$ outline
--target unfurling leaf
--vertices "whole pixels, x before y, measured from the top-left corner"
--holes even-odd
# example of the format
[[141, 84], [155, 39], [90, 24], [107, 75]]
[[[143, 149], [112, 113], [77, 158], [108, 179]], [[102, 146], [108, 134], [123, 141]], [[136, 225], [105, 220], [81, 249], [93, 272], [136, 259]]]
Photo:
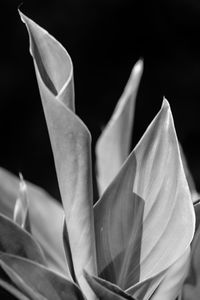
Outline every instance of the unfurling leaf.
[[121, 97], [118, 102], [113, 114], [109, 122], [103, 131], [98, 140], [96, 145], [97, 167], [97, 175], [99, 191], [101, 195], [111, 182], [117, 174], [126, 158], [127, 158], [130, 151], [133, 124], [135, 105], [137, 92], [139, 85], [143, 69], [143, 61], [138, 61], [135, 65], [133, 69], [129, 80]]
[[12, 255], [0, 255], [0, 264], [3, 269], [19, 289], [23, 291], [26, 295], [32, 299], [37, 300], [43, 299], [44, 300], [64, 300], [68, 299], [75, 300], [84, 300], [83, 296], [80, 290], [76, 285], [65, 278], [51, 271], [43, 266], [28, 260]]
[[36, 74], [44, 111], [52, 147], [61, 196], [66, 218], [67, 228], [76, 277], [84, 293], [89, 300], [95, 298], [82, 273], [84, 268], [92, 274], [96, 274], [96, 256], [94, 238], [92, 182], [91, 165], [91, 139], [89, 131], [83, 123], [74, 112], [74, 99], [72, 90], [73, 84], [73, 73], [71, 59], [66, 51], [49, 33], [21, 13], [22, 19], [26, 25], [29, 33], [30, 43], [30, 51], [33, 57]]
[[40, 247], [30, 234], [25, 231], [22, 229], [8, 218], [1, 214], [0, 215], [0, 253], [4, 253], [13, 254], [22, 257], [27, 258], [41, 264], [45, 265], [45, 258], [42, 251]]
[[28, 201], [27, 188], [26, 184], [21, 173], [20, 174], [19, 195], [16, 201], [13, 217], [14, 222], [15, 222], [24, 229], [28, 231], [29, 232], [31, 232], [31, 228], [29, 216], [29, 210], [28, 212], [29, 205]]

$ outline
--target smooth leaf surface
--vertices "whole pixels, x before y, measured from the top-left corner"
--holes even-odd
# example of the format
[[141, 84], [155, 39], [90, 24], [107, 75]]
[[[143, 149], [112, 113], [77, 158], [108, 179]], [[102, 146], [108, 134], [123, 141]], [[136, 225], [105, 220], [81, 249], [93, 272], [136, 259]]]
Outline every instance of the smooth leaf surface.
[[71, 248], [70, 244], [69, 237], [66, 224], [66, 222], [64, 219], [63, 230], [63, 243], [65, 251], [66, 258], [67, 262], [70, 272], [72, 278], [75, 283], [77, 283], [77, 280], [75, 272], [74, 267], [72, 256]]
[[0, 255], [0, 262], [1, 266], [13, 282], [26, 294], [32, 299], [64, 300], [68, 299], [75, 300], [84, 300], [83, 296], [79, 288], [74, 284], [68, 280], [61, 276], [57, 274], [38, 264], [25, 259], [20, 258], [13, 255]]
[[96, 246], [97, 250], [98, 274], [105, 279], [116, 284], [123, 289], [126, 289], [135, 283], [140, 280], [140, 257], [142, 233], [142, 229], [144, 202], [138, 195], [133, 193], [133, 183], [135, 175], [136, 165], [136, 161], [133, 154], [125, 163], [115, 179], [105, 192], [100, 200], [94, 207]]
[[132, 132], [133, 123], [136, 99], [137, 92], [139, 85], [143, 69], [143, 63], [140, 59], [135, 65], [132, 71], [131, 75], [122, 95], [118, 102], [116, 107], [110, 120], [97, 141], [96, 147], [97, 167], [97, 175], [99, 191], [100, 195], [101, 195], [111, 182], [117, 174], [126, 158], [127, 158], [130, 151]]
[[[135, 179], [133, 187], [133, 191], [145, 200], [144, 216], [143, 221], [143, 230], [141, 254], [141, 275], [140, 279], [143, 280], [171, 266], [186, 250], [189, 246], [194, 234], [195, 220], [193, 207], [190, 192], [184, 172], [172, 116], [168, 102], [165, 99], [161, 109], [134, 150], [137, 163], [137, 167]], [[176, 243], [176, 249], [173, 248]]]
[[165, 273], [165, 271], [163, 271], [141, 282], [139, 282], [132, 286], [128, 289], [125, 292], [133, 296], [138, 300], [143, 300], [152, 299], [154, 298], [151, 298], [153, 293], [154, 293], [157, 288], [162, 281], [164, 277]]
[[[122, 169], [127, 165], [132, 163], [132, 187], [133, 195], [137, 195], [138, 199], [143, 199], [144, 203], [144, 210], [140, 238], [141, 244], [136, 243], [137, 247], [140, 247], [140, 260], [132, 260], [124, 270], [133, 269], [135, 273], [126, 273], [132, 275], [126, 278], [128, 284], [127, 289], [136, 283], [130, 277], [134, 274], [139, 274], [139, 281], [142, 282], [166, 270], [185, 253], [188, 248], [193, 237], [195, 224], [194, 211], [187, 181], [184, 172], [179, 149], [172, 116], [168, 102], [164, 100], [162, 108], [150, 125], [144, 135], [123, 166]], [[101, 250], [101, 257], [98, 256], [98, 268], [100, 265], [100, 273], [109, 267], [109, 260], [112, 265], [117, 259], [117, 250], [119, 253], [123, 243], [128, 247], [121, 236], [121, 244], [115, 244], [114, 239], [120, 231], [118, 226], [107, 226], [105, 231], [103, 224], [114, 224], [129, 220], [127, 211], [121, 218], [121, 211], [125, 211], [126, 203], [126, 197], [121, 197], [121, 206], [114, 205], [111, 197], [109, 192], [117, 180], [120, 175], [120, 173], [111, 184], [95, 207], [95, 223], [102, 224], [95, 228], [97, 237], [102, 237], [97, 239], [97, 251], [101, 244], [103, 244], [103, 250]], [[123, 285], [119, 284], [117, 277], [123, 267], [119, 265], [118, 272], [114, 269], [115, 282], [123, 288]], [[113, 218], [115, 208], [119, 218]], [[174, 282], [174, 291], [176, 291], [176, 287], [177, 282]], [[156, 285], [158, 286], [160, 282], [160, 277]], [[123, 189], [124, 194], [128, 191]], [[131, 229], [135, 227], [129, 225]], [[142, 222], [139, 218], [139, 224]], [[112, 279], [107, 277], [106, 280]]]
[[22, 257], [27, 258], [41, 264], [45, 265], [45, 258], [43, 253], [40, 247], [30, 234], [25, 231], [22, 229], [8, 218], [1, 214], [0, 215], [0, 252], [17, 255]]
[[[188, 271], [190, 260], [190, 246], [181, 257], [174, 263], [168, 269], [163, 279], [160, 283], [156, 290], [154, 292], [151, 298], [151, 300], [161, 300], [159, 299], [166, 300], [174, 300], [179, 294], [181, 292], [182, 286]], [[144, 298], [144, 300], [146, 299], [148, 298]]]
[[199, 199], [199, 195], [196, 188], [195, 182], [191, 173], [187, 160], [182, 147], [180, 143], [179, 144], [179, 145], [181, 157], [183, 164], [184, 169], [187, 180], [191, 194], [193, 202], [194, 202]]
[[196, 219], [197, 220], [196, 225], [196, 230], [194, 238], [191, 247], [191, 260], [189, 270], [183, 286], [181, 297], [180, 299], [183, 300], [194, 300], [199, 299], [200, 295], [200, 254], [199, 256], [200, 250], [200, 204], [199, 202], [193, 207], [195, 207]]
[[[21, 18], [25, 23], [29, 32], [30, 42], [30, 50], [33, 57], [36, 74], [46, 120], [52, 147], [61, 196], [65, 213], [67, 228], [76, 277], [81, 287], [88, 299], [93, 299], [93, 294], [85, 280], [83, 274], [83, 267], [92, 274], [96, 274], [96, 264], [94, 236], [93, 213], [93, 197], [91, 167], [91, 139], [89, 131], [80, 119], [73, 113], [73, 94], [70, 92], [73, 79], [71, 59], [67, 65], [65, 59], [70, 57], [66, 55], [66, 51], [60, 49], [61, 45], [50, 35], [42, 28], [21, 13]], [[63, 79], [65, 90], [65, 98], [60, 97], [60, 93], [63, 91], [63, 87], [56, 93], [49, 82], [46, 78], [50, 78], [55, 88], [58, 81], [56, 72], [52, 76], [51, 69], [53, 73], [55, 68], [51, 68], [52, 55], [51, 46], [52, 46], [56, 55], [60, 56], [60, 51], [64, 51], [64, 58], [61, 54], [61, 64], [65, 65], [63, 73]]]
[[[70, 277], [66, 264], [64, 251], [63, 247], [62, 236], [63, 222], [64, 214], [63, 210], [59, 204], [45, 192], [43, 190], [36, 186], [27, 182], [27, 188], [29, 200], [29, 204], [30, 220], [33, 234], [42, 247], [44, 251], [47, 262], [49, 267], [58, 272]], [[19, 179], [18, 178], [2, 168], [0, 168], [0, 211], [7, 216], [12, 219], [15, 203], [18, 196]]]
[[98, 298], [98, 299], [107, 300], [124, 300], [122, 299], [134, 300], [134, 298], [127, 294], [117, 286], [106, 281], [98, 277], [92, 276], [91, 276], [86, 272], [85, 271], [85, 276], [87, 281], [91, 287]]

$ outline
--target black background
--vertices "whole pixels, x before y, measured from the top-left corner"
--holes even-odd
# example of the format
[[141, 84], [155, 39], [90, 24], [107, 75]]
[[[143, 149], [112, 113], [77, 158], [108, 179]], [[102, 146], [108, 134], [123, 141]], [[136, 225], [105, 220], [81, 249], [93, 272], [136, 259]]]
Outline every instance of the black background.
[[[200, 125], [199, 121], [200, 103], [200, 4], [199, 0], [130, 1], [126, 0], [86, 0], [44, 1], [24, 1], [21, 10], [40, 25], [46, 29], [58, 40], [62, 43], [72, 57], [74, 68], [76, 110], [91, 132], [93, 139], [93, 147], [101, 129], [107, 122], [117, 101], [121, 94], [134, 64], [140, 57], [144, 58], [144, 71], [137, 99], [133, 138], [133, 146], [138, 141], [148, 125], [160, 108], [164, 95], [170, 102], [178, 137], [183, 147], [198, 188], [200, 191]], [[26, 179], [40, 185], [58, 199], [59, 195], [51, 150], [34, 71], [32, 59], [29, 53], [28, 37], [27, 32], [17, 13], [18, 1], [9, 0], [1, 2], [0, 35], [0, 133], [0, 165], [17, 174], [20, 170]]]

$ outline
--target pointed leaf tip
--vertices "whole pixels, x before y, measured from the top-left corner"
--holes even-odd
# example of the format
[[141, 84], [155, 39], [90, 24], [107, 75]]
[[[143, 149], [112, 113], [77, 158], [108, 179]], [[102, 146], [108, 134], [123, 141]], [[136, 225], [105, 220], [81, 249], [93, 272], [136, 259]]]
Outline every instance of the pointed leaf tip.
[[60, 191], [66, 218], [68, 237], [74, 265], [74, 269], [77, 280], [88, 299], [93, 299], [93, 294], [85, 280], [82, 273], [83, 267], [93, 274], [96, 274], [96, 256], [94, 240], [93, 207], [91, 162], [91, 144], [90, 133], [85, 125], [74, 112], [73, 73], [73, 69], [71, 59], [69, 55], [62, 45], [52, 36], [40, 26], [31, 20], [23, 17], [28, 27], [28, 31], [30, 40], [31, 53], [33, 57], [34, 64], [43, 107], [44, 111], [52, 147]]
[[[141, 256], [141, 279], [145, 279], [163, 270], [168, 267], [181, 256], [190, 244], [194, 233], [194, 210], [192, 204], [191, 198], [180, 155], [179, 147], [170, 106], [167, 100], [164, 99], [161, 109], [147, 129], [142, 138], [134, 150], [136, 156], [137, 166], [136, 176], [132, 190], [145, 200], [145, 204], [143, 224], [143, 232]], [[174, 252], [174, 243], [178, 244]], [[184, 231], [184, 236], [179, 234]]]

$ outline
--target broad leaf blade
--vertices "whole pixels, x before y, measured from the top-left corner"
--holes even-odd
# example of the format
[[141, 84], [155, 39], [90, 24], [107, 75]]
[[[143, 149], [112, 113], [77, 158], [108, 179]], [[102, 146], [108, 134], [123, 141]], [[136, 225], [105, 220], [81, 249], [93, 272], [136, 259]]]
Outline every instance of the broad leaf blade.
[[57, 274], [38, 264], [25, 259], [23, 259], [13, 255], [0, 255], [0, 262], [1, 266], [13, 282], [26, 294], [32, 299], [64, 300], [65, 299], [84, 300], [83, 296], [81, 292], [77, 286], [68, 280], [61, 276]]
[[[159, 299], [166, 300], [173, 300], [177, 298], [180, 292], [187, 273], [190, 261], [190, 248], [188, 248], [182, 256], [174, 263], [168, 269], [164, 277], [150, 299], [153, 300], [161, 300]], [[143, 300], [147, 299], [149, 298], [145, 298]]]
[[27, 258], [41, 264], [45, 265], [45, 258], [42, 251], [40, 247], [36, 242], [31, 235], [22, 229], [8, 218], [0, 214], [0, 252], [12, 254], [26, 258]]
[[118, 102], [113, 114], [110, 120], [107, 125], [104, 129], [98, 140], [96, 145], [97, 167], [97, 175], [99, 191], [101, 195], [116, 175], [121, 167], [123, 163], [128, 156], [130, 149], [131, 140], [135, 106], [137, 92], [141, 76], [142, 75], [143, 65], [142, 61], [138, 61], [134, 67], [131, 74], [130, 78], [122, 95]]
[[[32, 232], [35, 237], [42, 247], [44, 251], [48, 264], [52, 269], [63, 274], [70, 276], [66, 266], [62, 238], [62, 233], [64, 213], [61, 207], [57, 202], [41, 189], [33, 185], [34, 184], [27, 183], [28, 189], [29, 204], [30, 220], [32, 228]], [[7, 171], [1, 168], [0, 169], [0, 211], [7, 216], [12, 219], [15, 203], [16, 199], [18, 195], [18, 190], [19, 182], [18, 178]]]
[[200, 250], [200, 204], [199, 202], [193, 207], [195, 207], [195, 211], [196, 215], [197, 223], [195, 235], [192, 243], [191, 250], [191, 261], [188, 273], [185, 282], [184, 282], [180, 299], [185, 300], [194, 300], [199, 299], [200, 295], [200, 254], [199, 256]]
[[135, 177], [136, 163], [135, 158], [133, 155], [124, 165], [115, 179], [105, 192], [100, 200], [94, 207], [96, 246], [97, 250], [98, 272], [101, 277], [120, 286], [122, 289], [126, 289], [135, 283], [140, 280], [140, 257], [142, 233], [142, 228], [144, 204], [145, 201], [132, 192], [134, 177]]
[[[134, 151], [137, 163], [137, 169], [133, 187], [133, 191], [145, 200], [144, 216], [143, 223], [143, 232], [140, 264], [141, 268], [140, 280], [144, 280], [158, 273], [172, 265], [188, 248], [193, 237], [195, 224], [194, 212], [190, 193], [183, 167], [171, 112], [168, 102], [164, 99], [163, 105], [160, 111], [148, 128], [141, 140], [136, 147]], [[173, 248], [176, 243], [176, 249]]]
[[97, 277], [89, 275], [86, 271], [85, 274], [86, 279], [90, 286], [91, 287], [98, 298], [104, 300], [124, 300], [122, 299], [134, 300], [134, 298], [127, 294], [117, 286], [113, 284], [109, 283], [109, 282]]
[[[53, 80], [54, 85], [56, 85], [56, 81], [50, 73], [46, 61], [46, 57], [49, 57], [49, 50], [44, 45], [47, 43], [51, 44], [52, 42], [57, 43], [57, 49], [61, 45], [38, 25], [25, 16], [21, 14], [22, 19], [25, 23], [28, 29], [30, 40], [31, 53], [33, 57], [36, 74], [45, 115], [53, 152], [60, 190], [66, 218], [67, 228], [75, 271], [78, 282], [89, 300], [93, 298], [93, 294], [86, 282], [83, 275], [83, 267], [92, 274], [96, 274], [96, 264], [94, 234], [93, 215], [92, 205], [93, 204], [91, 166], [91, 139], [89, 131], [83, 123], [74, 113], [72, 107], [73, 99], [60, 99], [60, 92], [56, 95], [46, 81], [43, 75], [45, 69], [46, 74]], [[72, 87], [68, 84], [73, 81], [72, 68], [71, 64], [68, 64], [65, 76], [65, 95], [70, 98], [74, 95], [68, 90]], [[65, 57], [62, 62], [65, 63]]]
[[[183, 169], [171, 112], [167, 101], [165, 100], [161, 109], [134, 150], [130, 155], [117, 176], [105, 192], [101, 199], [95, 207], [95, 223], [102, 224], [96, 228], [97, 244], [97, 249], [103, 245], [98, 258], [98, 265], [100, 273], [105, 271], [109, 266], [114, 264], [116, 268], [110, 268], [110, 273], [106, 279], [110, 281], [114, 277], [115, 282], [124, 288], [118, 280], [121, 270], [127, 270], [126, 277], [122, 277], [128, 284], [127, 288], [131, 288], [131, 280], [134, 287], [136, 275], [140, 277], [138, 281], [144, 281], [166, 270], [185, 253], [189, 246], [193, 236], [194, 230], [194, 214], [191, 197]], [[140, 202], [144, 201], [144, 211], [140, 241], [140, 259], [130, 259], [128, 267], [124, 269], [123, 259], [127, 254], [123, 255], [121, 260], [122, 264], [115, 265], [115, 262], [119, 261], [117, 255], [117, 250], [120, 254], [123, 243], [128, 250], [128, 246], [123, 241], [123, 230], [120, 231], [116, 224], [121, 224], [130, 218], [126, 210], [127, 202], [130, 206], [131, 198], [126, 202], [126, 196], [117, 199], [114, 206], [112, 198], [116, 197], [111, 191], [113, 186], [116, 185], [115, 192], [117, 196], [117, 181], [124, 167], [132, 163], [132, 185], [133, 195], [137, 195]], [[117, 234], [121, 234], [121, 244], [114, 246]], [[104, 224], [115, 224], [115, 226], [107, 226], [104, 231]], [[156, 289], [160, 281], [160, 277], [154, 287]], [[133, 247], [138, 247], [138, 243], [134, 246], [133, 242]], [[132, 267], [135, 272], [130, 272]], [[125, 194], [127, 190], [122, 189]], [[130, 231], [135, 227], [130, 227]], [[127, 256], [131, 258], [131, 253]], [[118, 215], [118, 218], [112, 218]]]

